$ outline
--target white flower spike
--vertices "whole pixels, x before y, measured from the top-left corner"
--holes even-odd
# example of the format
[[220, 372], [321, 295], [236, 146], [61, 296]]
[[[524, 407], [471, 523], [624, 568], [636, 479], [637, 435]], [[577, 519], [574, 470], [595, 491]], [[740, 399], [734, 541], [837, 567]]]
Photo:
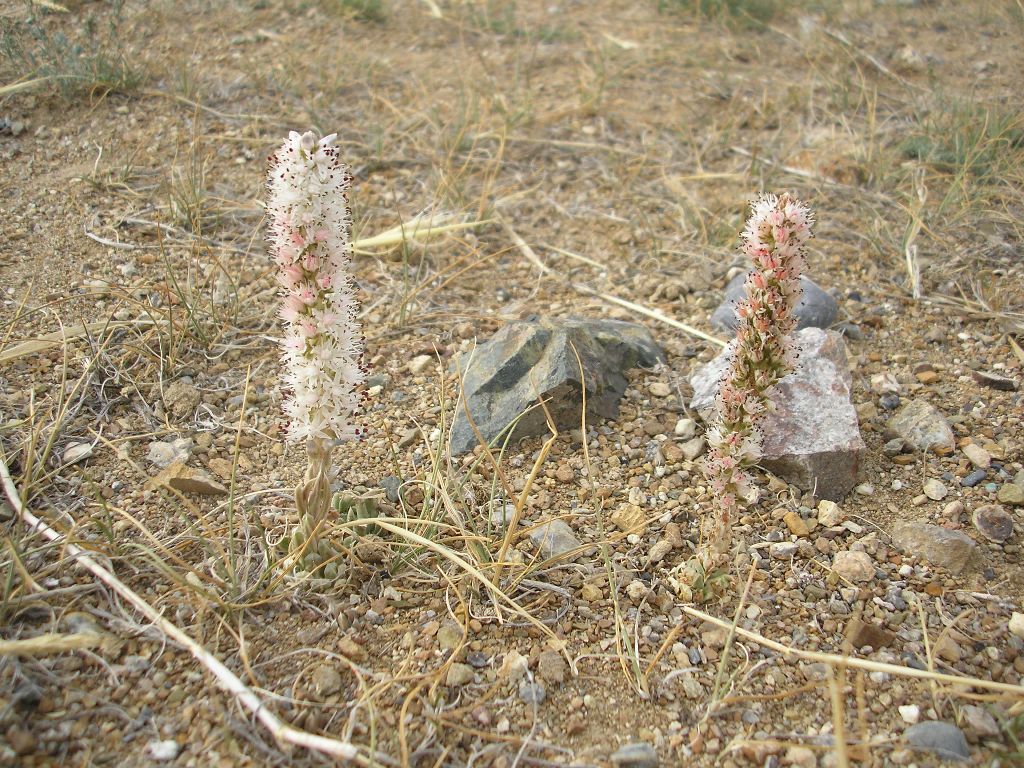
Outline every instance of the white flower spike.
[[349, 170], [338, 158], [333, 134], [318, 139], [313, 132], [299, 133], [292, 131], [272, 159], [268, 180], [269, 240], [282, 291], [281, 318], [286, 328], [282, 346], [286, 383], [291, 393], [284, 407], [289, 419], [288, 436], [291, 441], [336, 441], [358, 437], [361, 431], [355, 420], [362, 404], [359, 389], [366, 375], [362, 365], [363, 341], [356, 318], [358, 306], [351, 274], [350, 215], [347, 196], [351, 181]]

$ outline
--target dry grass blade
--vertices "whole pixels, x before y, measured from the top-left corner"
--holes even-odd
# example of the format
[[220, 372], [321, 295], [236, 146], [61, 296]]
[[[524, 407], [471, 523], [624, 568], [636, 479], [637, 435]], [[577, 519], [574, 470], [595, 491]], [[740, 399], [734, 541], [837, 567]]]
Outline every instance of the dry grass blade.
[[218, 659], [169, 620], [81, 548], [63, 538], [60, 534], [25, 508], [5, 461], [0, 458], [0, 481], [11, 505], [26, 524], [45, 538], [61, 544], [65, 552], [78, 565], [86, 569], [130, 604], [163, 632], [190, 652], [216, 679], [221, 686], [251, 712], [273, 735], [279, 742], [293, 745], [330, 755], [338, 759], [368, 764], [353, 744], [305, 732], [286, 724], [270, 711], [260, 698]]
[[30, 90], [54, 79], [50, 77], [39, 77], [6, 85], [7, 86], [0, 86], [0, 97], [6, 97], [24, 91]]
[[8, 363], [19, 358], [57, 346], [63, 346], [67, 341], [89, 336], [107, 330], [113, 330], [126, 327], [151, 326], [157, 324], [153, 320], [142, 318], [131, 321], [121, 321], [103, 320], [80, 324], [38, 336], [20, 343], [0, 353], [0, 365]]
[[[970, 686], [999, 692], [1017, 697], [1024, 697], [1024, 686], [998, 682], [984, 679], [953, 675], [891, 664], [813, 651], [804, 651], [767, 638], [755, 632], [737, 627], [735, 633], [777, 651], [787, 658], [794, 657], [835, 666], [844, 666], [871, 671], [885, 672], [893, 675], [934, 681], [959, 686]], [[690, 615], [728, 630], [732, 627], [732, 624], [690, 606], [683, 606], [682, 610]]]
[[[668, 316], [659, 310], [648, 308], [636, 303], [605, 293], [590, 288], [581, 284], [570, 282], [542, 262], [532, 247], [515, 232], [506, 221], [499, 219], [521, 253], [545, 275], [554, 275], [562, 278], [573, 289], [581, 293], [593, 296], [668, 325], [687, 334], [720, 346], [726, 346], [726, 342], [718, 338]], [[562, 254], [584, 260], [583, 258], [560, 249], [553, 249]]]
[[826, 671], [831, 705], [834, 739], [834, 752], [837, 768], [849, 768], [850, 762], [846, 744], [845, 711], [843, 704], [842, 690], [845, 680], [845, 667], [840, 667], [840, 678], [838, 682], [833, 669], [830, 665]]
[[376, 249], [389, 248], [400, 245], [409, 240], [423, 240], [449, 232], [475, 228], [490, 222], [492, 220], [482, 220], [467, 222], [444, 223], [451, 219], [453, 214], [430, 216], [424, 215], [418, 216], [409, 222], [400, 224], [376, 235], [354, 241], [352, 246], [354, 254], [377, 255]]
[[95, 647], [102, 642], [102, 636], [95, 633], [53, 633], [35, 637], [15, 640], [0, 640], [0, 655], [29, 657], [44, 656]]
[[[548, 636], [550, 642], [565, 652], [565, 644], [550, 629], [524, 609], [511, 597], [496, 585], [471, 563], [449, 548], [448, 548], [395, 523], [400, 522], [408, 523], [409, 521], [394, 519], [374, 518], [374, 524], [406, 540], [415, 545], [431, 551], [450, 561], [471, 576], [494, 596], [499, 599], [514, 613]], [[566, 657], [575, 675], [575, 668], [572, 658]], [[347, 524], [353, 527], [361, 523], [357, 523]]]

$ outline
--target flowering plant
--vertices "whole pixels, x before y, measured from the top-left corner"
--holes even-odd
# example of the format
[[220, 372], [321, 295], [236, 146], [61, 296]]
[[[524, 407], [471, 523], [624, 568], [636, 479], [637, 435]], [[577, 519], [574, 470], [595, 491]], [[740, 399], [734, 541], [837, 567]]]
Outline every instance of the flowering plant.
[[282, 295], [280, 317], [286, 327], [281, 349], [289, 394], [283, 408], [289, 417], [288, 440], [305, 442], [309, 461], [303, 484], [296, 488], [296, 504], [301, 526], [293, 542], [293, 549], [305, 546], [330, 509], [331, 450], [337, 441], [358, 437], [361, 432], [354, 419], [361, 409], [360, 386], [364, 380], [363, 339], [356, 318], [358, 305], [351, 273], [350, 214], [347, 195], [352, 180], [348, 168], [339, 160], [333, 134], [319, 138], [312, 132], [301, 134], [293, 131], [270, 159], [267, 211], [270, 221], [268, 237]]
[[705, 522], [704, 539], [710, 552], [720, 555], [729, 548], [731, 522], [742, 505], [756, 501], [757, 493], [746, 470], [761, 458], [762, 434], [757, 421], [773, 408], [771, 397], [774, 386], [796, 367], [797, 350], [791, 335], [796, 325], [795, 309], [802, 295], [800, 276], [804, 268], [804, 247], [811, 234], [813, 219], [810, 208], [786, 194], [779, 196], [763, 195], [752, 204], [752, 213], [742, 234], [742, 250], [753, 262], [754, 268], [745, 280], [746, 299], [737, 306], [738, 325], [735, 339], [729, 344], [729, 365], [720, 383], [715, 405], [715, 414], [707, 433], [709, 452], [704, 463], [704, 472], [717, 503], [717, 516]]

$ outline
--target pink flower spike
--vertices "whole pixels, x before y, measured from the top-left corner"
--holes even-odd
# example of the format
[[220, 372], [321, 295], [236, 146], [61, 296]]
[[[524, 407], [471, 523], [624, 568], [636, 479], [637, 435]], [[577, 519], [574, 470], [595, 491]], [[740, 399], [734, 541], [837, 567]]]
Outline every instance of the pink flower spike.
[[771, 407], [770, 392], [782, 377], [793, 370], [797, 351], [788, 335], [796, 325], [795, 309], [801, 297], [800, 276], [804, 265], [803, 246], [811, 236], [812, 215], [808, 207], [786, 194], [779, 196], [763, 195], [752, 204], [751, 213], [742, 232], [742, 252], [751, 259], [754, 268], [745, 281], [746, 299], [737, 306], [737, 336], [730, 345], [731, 354], [727, 371], [721, 381], [715, 403], [716, 413], [709, 423], [707, 438], [711, 450], [704, 461], [704, 473], [717, 502], [718, 516], [705, 523], [704, 531], [713, 549], [721, 552], [727, 538], [732, 515], [756, 498], [757, 491], [745, 470], [756, 463], [762, 455], [762, 432], [756, 424]]

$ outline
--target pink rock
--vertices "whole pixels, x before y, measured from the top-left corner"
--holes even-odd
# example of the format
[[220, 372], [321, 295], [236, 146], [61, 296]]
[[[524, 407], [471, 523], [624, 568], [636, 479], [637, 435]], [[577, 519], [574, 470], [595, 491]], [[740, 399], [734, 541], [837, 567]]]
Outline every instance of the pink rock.
[[[777, 410], [763, 418], [760, 425], [764, 433], [762, 466], [805, 490], [813, 490], [817, 498], [838, 501], [844, 498], [856, 484], [857, 476], [866, 447], [861, 437], [858, 418], [851, 399], [852, 382], [848, 368], [845, 344], [841, 334], [816, 328], [806, 328], [795, 334], [800, 350], [800, 365], [798, 370], [780, 382], [772, 396]], [[724, 352], [690, 377], [695, 394], [690, 405], [706, 418], [712, 409], [719, 382], [727, 367], [727, 353]]]

